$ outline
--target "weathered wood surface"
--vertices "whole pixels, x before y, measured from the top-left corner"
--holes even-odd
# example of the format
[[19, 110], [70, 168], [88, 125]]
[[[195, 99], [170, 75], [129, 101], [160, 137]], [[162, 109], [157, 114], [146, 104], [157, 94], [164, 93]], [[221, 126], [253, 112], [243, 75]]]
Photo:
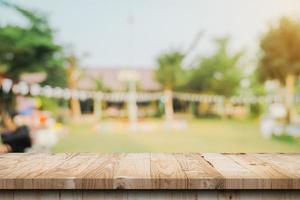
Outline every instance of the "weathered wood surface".
[[133, 154], [103, 154], [81, 153], [64, 153], [60, 154], [0, 154], [0, 189], [84, 189], [184, 189], [199, 189], [203, 190], [218, 189], [300, 189], [300, 154], [228, 154], [212, 153], [172, 154], [139, 153]]
[[0, 200], [299, 200], [300, 196], [300, 190], [99, 190], [30, 190], [20, 190], [16, 191], [12, 190], [5, 190], [7, 191], [0, 190]]

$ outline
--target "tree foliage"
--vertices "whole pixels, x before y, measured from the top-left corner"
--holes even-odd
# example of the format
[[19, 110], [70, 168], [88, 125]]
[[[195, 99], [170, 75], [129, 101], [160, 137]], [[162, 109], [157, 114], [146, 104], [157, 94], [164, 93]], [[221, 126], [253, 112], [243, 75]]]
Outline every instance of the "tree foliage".
[[62, 55], [61, 47], [54, 42], [53, 35], [53, 31], [49, 25], [45, 17], [39, 15], [15, 5], [0, 0], [0, 5], [14, 9], [27, 19], [29, 25], [23, 26], [10, 25], [0, 26], [0, 64], [1, 68], [0, 73], [15, 80], [18, 80], [21, 74], [25, 72], [34, 72], [43, 71], [48, 74], [46, 82], [55, 86], [63, 85], [65, 81], [65, 71], [63, 65], [64, 61]]
[[[37, 14], [13, 4], [9, 3], [6, 1], [0, 0], [0, 6], [4, 6], [17, 12], [26, 19], [28, 23], [24, 26], [12, 25], [0, 25], [0, 77], [7, 77], [13, 79], [14, 81], [18, 81], [23, 73], [40, 72], [44, 72], [47, 76], [43, 84], [48, 84], [52, 86], [64, 86], [66, 81], [66, 71], [64, 65], [64, 60], [61, 47], [54, 42], [53, 34], [54, 34], [45, 17]], [[15, 103], [15, 99], [13, 93], [5, 93], [1, 92], [0, 105], [0, 113], [9, 112], [14, 111]]]
[[216, 40], [217, 49], [216, 52], [209, 56], [202, 58], [197, 66], [190, 70], [189, 80], [187, 82], [186, 86], [186, 90], [197, 92], [209, 93], [228, 96], [235, 94], [236, 91], [239, 86], [241, 78], [241, 73], [237, 65], [240, 58], [243, 52], [239, 52], [232, 54], [229, 53], [227, 48], [229, 39], [227, 38]]
[[158, 67], [156, 70], [156, 77], [158, 81], [164, 88], [165, 89], [174, 89], [182, 84], [184, 80], [184, 71], [182, 68], [182, 62], [184, 58], [184, 54], [178, 51], [170, 51], [172, 52], [165, 53], [158, 57], [157, 61]]
[[263, 37], [260, 44], [262, 52], [262, 56], [260, 60], [258, 71], [260, 75], [261, 80], [265, 80], [272, 79], [279, 80], [283, 84], [285, 84], [286, 77], [290, 74], [293, 75], [299, 75], [300, 73], [300, 23], [287, 18], [282, 18], [277, 25], [270, 27], [270, 29]]

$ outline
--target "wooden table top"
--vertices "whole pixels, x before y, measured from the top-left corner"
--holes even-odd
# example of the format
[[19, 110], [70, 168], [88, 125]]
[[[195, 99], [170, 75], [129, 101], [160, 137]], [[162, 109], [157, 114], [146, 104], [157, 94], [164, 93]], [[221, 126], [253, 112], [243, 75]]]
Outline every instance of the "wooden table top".
[[100, 154], [86, 153], [62, 153], [58, 154], [0, 154], [0, 189], [300, 189], [300, 154], [232, 154], [210, 153], [175, 154], [159, 153]]

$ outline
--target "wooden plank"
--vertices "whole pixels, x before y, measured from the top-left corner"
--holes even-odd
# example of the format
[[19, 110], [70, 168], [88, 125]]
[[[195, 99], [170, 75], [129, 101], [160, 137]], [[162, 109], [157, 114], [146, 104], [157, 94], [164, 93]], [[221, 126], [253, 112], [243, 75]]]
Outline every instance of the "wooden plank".
[[[172, 190], [174, 191], [169, 192], [170, 194], [169, 196], [170, 200], [188, 200], [197, 199], [197, 193], [188, 191], [186, 190], [180, 191], [176, 190]], [[166, 192], [164, 193], [162, 193], [162, 195], [165, 194], [165, 196], [169, 194]]]
[[[22, 156], [19, 155], [21, 154], [13, 153], [11, 154], [0, 154], [0, 178], [1, 176], [0, 183], [0, 188], [7, 189], [12, 189], [16, 188], [15, 184], [15, 180], [18, 176], [17, 172], [18, 173], [22, 172], [22, 170], [24, 167], [24, 160], [25, 162], [28, 158], [30, 154], [22, 154]], [[11, 178], [8, 177], [11, 176]]]
[[14, 200], [60, 200], [60, 196], [59, 191], [54, 191], [44, 190], [46, 191], [38, 190], [29, 190], [31, 191], [25, 190], [17, 190], [19, 191], [14, 191]]
[[211, 166], [215, 168], [224, 178], [222, 183], [219, 184], [219, 188], [222, 189], [241, 189], [245, 188], [252, 189], [257, 189], [258, 187], [257, 188], [256, 174], [251, 171], [248, 169], [243, 167], [239, 164], [238, 163], [222, 154], [216, 153], [205, 153], [203, 154], [202, 154], [204, 159], [211, 164]]
[[275, 169], [281, 173], [284, 174], [289, 177], [289, 181], [291, 182], [291, 185], [289, 189], [299, 189], [300, 187], [300, 165], [299, 156], [298, 156], [294, 154], [274, 154], [276, 153], [270, 154], [265, 154], [261, 153], [263, 154], [254, 154], [252, 155], [259, 159], [266, 165], [273, 166], [271, 167]]
[[[10, 191], [0, 191], [0, 193], [5, 195], [0, 195], [0, 200], [70, 200], [146, 200], [150, 199], [155, 200], [232, 200], [236, 199], [241, 200], [264, 200], [268, 199], [277, 200], [300, 200], [300, 190], [59, 190], [14, 190]], [[4, 194], [10, 194], [9, 196]]]
[[[262, 195], [262, 192], [259, 191], [261, 190], [241, 190], [240, 193], [240, 199], [243, 200], [263, 200], [262, 197], [263, 199]], [[266, 191], [264, 190], [261, 191], [268, 192], [266, 189]]]
[[197, 198], [195, 199], [200, 200], [215, 200], [219, 197], [217, 197], [218, 195], [218, 191], [216, 190], [202, 190], [198, 191], [194, 191], [197, 193]]
[[276, 168], [271, 165], [266, 165], [265, 162], [257, 158], [252, 155], [246, 154], [226, 154], [225, 156], [229, 157], [243, 167], [250, 170], [251, 171], [256, 174], [256, 179], [255, 177], [257, 188], [262, 189], [270, 189], [268, 188], [277, 189], [289, 189], [292, 187], [292, 183], [290, 177], [285, 174], [281, 172]]
[[29, 153], [25, 154], [2, 154], [0, 157], [0, 188], [11, 189], [17, 188], [32, 189], [36, 187], [32, 185], [38, 179], [32, 179], [40, 173], [46, 171], [54, 165], [54, 166], [60, 163], [60, 161], [64, 161], [69, 156], [65, 154], [34, 154]]
[[240, 195], [239, 191], [229, 190], [230, 191], [226, 190], [222, 190], [224, 191], [218, 191], [217, 199], [220, 200], [240, 200]]
[[114, 171], [114, 184], [113, 188], [120, 189], [151, 189], [152, 184], [151, 180], [150, 171], [150, 154], [133, 153], [131, 154], [122, 154], [116, 167]]
[[291, 190], [285, 192], [286, 196], [285, 194], [286, 197], [284, 198], [291, 200], [299, 200], [300, 198], [300, 190], [294, 190], [291, 192], [289, 191]]
[[83, 178], [82, 183], [82, 189], [110, 189], [114, 188], [114, 174], [115, 168], [118, 163], [120, 156], [120, 154], [101, 154], [92, 162], [82, 175]]
[[151, 178], [153, 179], [152, 184], [152, 188], [155, 189], [183, 189], [187, 188], [187, 178], [181, 168], [174, 155], [172, 154], [155, 153], [155, 154], [151, 153]]
[[300, 198], [300, 191], [298, 190], [241, 190], [242, 191], [239, 191], [241, 200], [299, 200]]
[[215, 153], [193, 154], [165, 154], [161, 153], [157, 154], [153, 153], [133, 154], [87, 154], [78, 153], [74, 154], [0, 154], [0, 189], [188, 189], [300, 189], [300, 154], [223, 154]]
[[[153, 195], [151, 194], [153, 194], [155, 190], [129, 190], [127, 194], [127, 199], [134, 200], [144, 200], [153, 199]], [[162, 197], [157, 198], [159, 199]]]
[[81, 190], [63, 190], [61, 191], [60, 192], [60, 200], [82, 200], [83, 198], [83, 194]]
[[187, 178], [187, 187], [190, 189], [212, 189], [219, 188], [219, 186], [223, 180], [223, 176], [205, 160], [203, 158], [201, 154], [189, 153], [191, 154], [175, 154], [175, 157], [180, 165], [182, 170], [185, 174]]
[[[296, 153], [288, 154], [284, 153], [280, 153], [275, 155], [276, 159], [278, 158], [280, 162], [281, 161], [282, 161], [280, 165], [281, 168], [286, 167], [287, 172], [288, 170], [289, 176], [296, 178], [294, 177], [300, 178], [300, 154], [294, 154]], [[283, 163], [285, 160], [286, 164]], [[269, 154], [272, 155], [274, 154]], [[277, 164], [279, 164], [278, 162]]]
[[13, 200], [14, 196], [13, 192], [11, 189], [10, 191], [6, 190], [0, 190], [0, 200]]
[[[92, 163], [100, 156], [97, 154], [76, 154], [71, 158], [67, 161], [62, 163], [51, 169], [40, 174], [35, 178], [38, 179], [46, 180], [50, 181], [46, 184], [49, 189], [81, 189], [82, 187], [82, 183], [83, 177], [91, 164]], [[39, 188], [42, 189], [46, 189], [44, 188]]]
[[[125, 200], [129, 199], [128, 196], [128, 191], [126, 190], [107, 190], [109, 191], [101, 190], [86, 190], [88, 191], [83, 191], [83, 196], [82, 200]], [[142, 196], [145, 196], [145, 194], [143, 193], [144, 195]]]

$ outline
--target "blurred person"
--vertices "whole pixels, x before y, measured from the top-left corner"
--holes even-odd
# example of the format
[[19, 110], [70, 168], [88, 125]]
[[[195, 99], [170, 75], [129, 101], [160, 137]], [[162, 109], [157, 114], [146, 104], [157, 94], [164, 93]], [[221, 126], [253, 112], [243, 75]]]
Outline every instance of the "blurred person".
[[12, 152], [19, 153], [26, 152], [24, 151], [32, 146], [32, 141], [30, 136], [30, 132], [28, 127], [24, 125], [19, 126], [15, 123], [14, 118], [17, 114], [4, 114], [3, 119], [3, 123], [5, 130], [1, 134], [1, 139], [3, 144], [0, 145], [0, 153], [7, 153]]

